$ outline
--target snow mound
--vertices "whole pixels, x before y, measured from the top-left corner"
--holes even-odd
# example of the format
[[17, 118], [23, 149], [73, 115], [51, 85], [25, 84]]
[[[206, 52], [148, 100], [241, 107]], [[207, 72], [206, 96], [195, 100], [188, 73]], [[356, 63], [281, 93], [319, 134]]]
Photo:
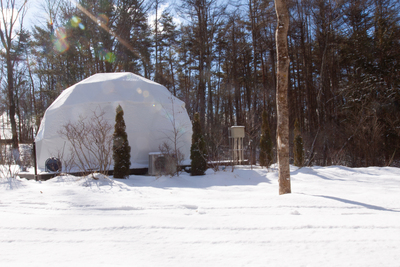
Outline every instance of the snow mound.
[[0, 178], [0, 188], [8, 191], [9, 190], [13, 190], [20, 189], [26, 187], [26, 179], [21, 179], [18, 177], [16, 178]]

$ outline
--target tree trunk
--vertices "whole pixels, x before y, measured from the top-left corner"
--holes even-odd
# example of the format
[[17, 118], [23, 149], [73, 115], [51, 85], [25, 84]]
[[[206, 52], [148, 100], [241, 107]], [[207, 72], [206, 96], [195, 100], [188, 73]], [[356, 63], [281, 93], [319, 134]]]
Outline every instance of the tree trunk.
[[285, 0], [275, 0], [275, 6], [277, 17], [276, 42], [277, 56], [277, 117], [278, 121], [277, 130], [277, 143], [279, 178], [279, 194], [291, 193], [290, 178], [289, 153], [289, 120], [288, 97], [288, 83], [289, 65], [290, 61], [288, 53], [288, 49], [287, 34], [289, 26], [289, 15], [287, 6]]
[[[9, 112], [10, 122], [12, 130], [12, 146], [13, 150], [18, 150], [19, 146], [16, 119], [15, 121], [16, 110], [14, 94], [13, 66], [11, 58], [11, 55], [7, 55], [7, 80], [8, 86], [9, 108]], [[9, 54], [12, 52], [8, 52]]]

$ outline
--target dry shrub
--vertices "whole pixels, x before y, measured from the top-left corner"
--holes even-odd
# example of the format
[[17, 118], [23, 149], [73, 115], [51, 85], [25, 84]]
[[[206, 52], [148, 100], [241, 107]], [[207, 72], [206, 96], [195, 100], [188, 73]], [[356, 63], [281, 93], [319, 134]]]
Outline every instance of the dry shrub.
[[107, 173], [110, 168], [112, 161], [112, 131], [113, 127], [105, 118], [105, 111], [100, 108], [92, 112], [92, 116], [88, 118], [80, 116], [77, 122], [69, 122], [64, 125], [59, 132], [60, 135], [64, 137], [70, 146], [71, 154], [67, 159], [61, 152], [61, 157], [64, 170], [68, 169], [70, 171], [76, 169], [85, 174], [94, 172], [98, 172], [103, 174]]

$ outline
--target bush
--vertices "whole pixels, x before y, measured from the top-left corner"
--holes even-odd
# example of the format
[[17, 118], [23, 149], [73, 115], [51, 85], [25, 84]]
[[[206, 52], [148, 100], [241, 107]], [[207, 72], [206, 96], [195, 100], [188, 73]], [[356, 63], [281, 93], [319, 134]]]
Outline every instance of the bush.
[[130, 170], [130, 156], [131, 148], [129, 145], [128, 139], [126, 131], [126, 127], [123, 116], [124, 112], [119, 104], [116, 110], [115, 128], [113, 136], [113, 149], [114, 171], [114, 178], [125, 178], [129, 176]]
[[111, 136], [112, 125], [108, 123], [105, 117], [105, 112], [100, 107], [100, 111], [93, 111], [93, 115], [91, 117], [87, 118], [80, 116], [78, 122], [69, 122], [63, 125], [61, 129], [57, 132], [68, 142], [71, 153], [69, 157], [64, 157], [62, 151], [58, 151], [57, 157], [62, 161], [63, 169], [67, 171], [78, 170], [83, 173], [88, 174], [86, 173], [98, 172], [104, 174], [108, 172], [111, 162], [111, 154], [112, 150], [111, 146], [112, 134]]
[[193, 123], [193, 133], [192, 138], [191, 153], [190, 157], [191, 161], [191, 175], [193, 176], [200, 175], [204, 175], [207, 168], [207, 160], [208, 156], [204, 139], [201, 127], [199, 114], [195, 112]]
[[167, 143], [169, 142], [163, 142], [159, 147], [159, 149], [163, 156], [165, 160], [164, 168], [161, 172], [160, 174], [175, 176], [176, 174], [178, 177], [181, 170], [180, 166], [184, 159], [184, 156], [178, 148], [176, 151]]

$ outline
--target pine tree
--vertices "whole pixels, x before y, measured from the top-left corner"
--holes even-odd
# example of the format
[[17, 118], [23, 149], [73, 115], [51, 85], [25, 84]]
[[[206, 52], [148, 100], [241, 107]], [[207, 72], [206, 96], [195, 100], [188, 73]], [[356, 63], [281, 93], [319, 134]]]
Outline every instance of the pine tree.
[[207, 162], [208, 154], [207, 156], [206, 146], [202, 132], [199, 113], [195, 113], [193, 123], [193, 133], [192, 138], [191, 153], [190, 157], [191, 161], [191, 176], [200, 175], [204, 175], [207, 168]]
[[267, 112], [264, 110], [262, 114], [262, 134], [260, 142], [260, 154], [259, 158], [260, 166], [263, 166], [268, 167], [272, 164], [273, 156], [273, 145], [271, 136], [270, 131], [268, 120]]
[[295, 122], [294, 137], [294, 152], [293, 150], [294, 156], [294, 164], [295, 166], [302, 167], [304, 163], [304, 156], [303, 141], [300, 130], [299, 124], [297, 118]]
[[116, 119], [115, 128], [113, 136], [113, 149], [114, 171], [114, 178], [125, 178], [129, 175], [131, 162], [130, 161], [130, 156], [131, 148], [129, 145], [128, 139], [126, 131], [126, 126], [123, 117], [124, 113], [121, 106], [119, 104], [116, 110]]

